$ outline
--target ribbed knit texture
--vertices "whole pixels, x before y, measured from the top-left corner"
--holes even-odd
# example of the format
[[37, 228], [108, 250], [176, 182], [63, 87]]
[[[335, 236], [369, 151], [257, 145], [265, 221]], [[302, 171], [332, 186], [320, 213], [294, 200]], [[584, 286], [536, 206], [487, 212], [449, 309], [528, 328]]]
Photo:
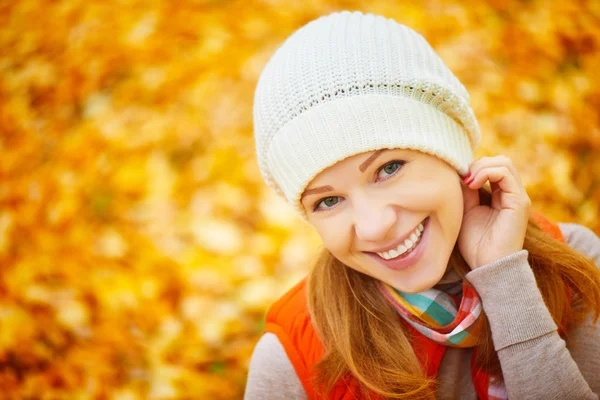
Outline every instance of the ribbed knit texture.
[[287, 200], [305, 221], [307, 216], [299, 200], [304, 189], [319, 172], [349, 156], [383, 148], [408, 148], [422, 151], [439, 157], [457, 169], [461, 175], [466, 172], [480, 140], [479, 127], [469, 103], [469, 94], [422, 36], [413, 30], [386, 17], [358, 12], [341, 11], [313, 20], [296, 31], [278, 48], [261, 73], [255, 92], [253, 115], [257, 157], [261, 173], [267, 184]]

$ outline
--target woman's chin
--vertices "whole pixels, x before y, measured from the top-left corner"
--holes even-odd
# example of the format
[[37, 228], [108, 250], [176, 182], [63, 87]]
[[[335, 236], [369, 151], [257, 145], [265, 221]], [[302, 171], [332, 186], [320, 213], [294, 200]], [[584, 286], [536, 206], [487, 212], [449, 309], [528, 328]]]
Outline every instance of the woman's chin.
[[386, 280], [389, 285], [402, 292], [410, 294], [418, 293], [432, 288], [439, 282], [444, 273], [445, 268], [441, 269], [441, 273], [433, 273], [433, 271], [427, 271], [424, 275], [418, 274], [414, 274], [413, 276], [393, 277], [386, 279]]

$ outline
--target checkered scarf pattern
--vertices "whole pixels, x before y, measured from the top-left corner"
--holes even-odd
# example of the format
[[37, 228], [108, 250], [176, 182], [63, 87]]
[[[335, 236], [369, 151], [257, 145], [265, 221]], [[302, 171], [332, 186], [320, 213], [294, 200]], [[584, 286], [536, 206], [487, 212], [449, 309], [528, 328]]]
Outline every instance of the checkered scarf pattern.
[[[467, 280], [463, 280], [443, 291], [432, 288], [416, 294], [404, 293], [385, 283], [380, 281], [380, 288], [383, 294], [400, 316], [420, 333], [434, 341], [446, 346], [464, 348], [473, 347], [480, 343], [483, 321], [480, 317], [482, 313], [482, 303], [477, 293]], [[488, 399], [508, 399], [503, 381], [493, 381], [490, 378], [488, 388]]]

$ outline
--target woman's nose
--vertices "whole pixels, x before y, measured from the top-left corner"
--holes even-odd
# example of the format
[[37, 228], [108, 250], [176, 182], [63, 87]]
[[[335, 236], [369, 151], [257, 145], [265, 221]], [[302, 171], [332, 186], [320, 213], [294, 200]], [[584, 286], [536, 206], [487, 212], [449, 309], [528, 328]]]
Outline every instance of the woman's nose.
[[356, 234], [358, 239], [364, 241], [368, 241], [379, 242], [385, 239], [388, 235], [389, 230], [395, 225], [396, 217], [394, 209], [388, 204], [380, 204], [376, 201], [363, 201], [354, 207], [354, 225]]

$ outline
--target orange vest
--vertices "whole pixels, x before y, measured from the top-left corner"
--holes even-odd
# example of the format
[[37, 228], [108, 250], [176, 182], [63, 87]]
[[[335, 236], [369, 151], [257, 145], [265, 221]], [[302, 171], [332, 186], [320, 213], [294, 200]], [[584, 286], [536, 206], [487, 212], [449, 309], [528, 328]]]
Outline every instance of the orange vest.
[[[304, 278], [276, 301], [272, 304], [267, 312], [264, 332], [270, 332], [276, 335], [284, 348], [310, 400], [324, 398], [317, 396], [315, 388], [310, 380], [312, 367], [319, 361], [324, 354], [324, 347], [318, 337], [310, 319], [307, 303], [306, 278]], [[425, 370], [428, 377], [433, 378], [437, 375], [438, 368], [446, 347], [431, 340], [420, 333], [402, 319], [413, 338], [413, 347], [420, 350], [415, 352]], [[340, 400], [359, 399], [359, 382], [354, 377], [349, 377], [343, 381], [337, 383], [330, 395], [330, 399]], [[543, 230], [558, 240], [565, 242], [559, 226], [539, 214], [531, 213]], [[480, 375], [474, 381], [474, 385], [478, 394], [487, 393], [487, 375]]]

